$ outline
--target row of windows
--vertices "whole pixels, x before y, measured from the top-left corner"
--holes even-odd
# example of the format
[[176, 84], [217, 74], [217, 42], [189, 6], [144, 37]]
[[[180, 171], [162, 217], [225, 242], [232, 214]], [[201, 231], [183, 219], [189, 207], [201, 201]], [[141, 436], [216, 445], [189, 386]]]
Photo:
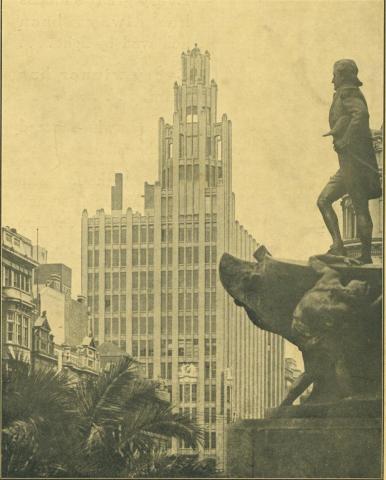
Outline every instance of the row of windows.
[[21, 314], [14, 311], [7, 311], [7, 341], [25, 347], [29, 347], [30, 343], [29, 334], [29, 325], [30, 319], [26, 316]]
[[[198, 222], [194, 224], [179, 225], [179, 237], [178, 235], [179, 242], [194, 243], [199, 243], [199, 227]], [[172, 225], [163, 225], [161, 228], [161, 242], [173, 242], [173, 230]], [[205, 242], [216, 241], [217, 239], [217, 230], [216, 225], [211, 226], [208, 222], [205, 226]]]
[[[178, 333], [181, 337], [182, 336], [198, 335], [198, 317], [199, 316], [195, 315], [193, 317], [189, 316], [179, 316], [178, 319]], [[193, 332], [192, 330], [193, 327]]]
[[145, 249], [147, 248], [142, 248], [140, 249], [133, 249], [132, 252], [132, 266], [138, 266], [153, 265], [154, 263], [154, 250], [153, 248]]
[[[114, 266], [112, 267], [126, 266], [126, 249], [116, 249], [112, 250], [105, 250], [105, 267], [109, 267]], [[88, 250], [88, 267], [99, 267], [99, 250]]]
[[[104, 232], [105, 234], [105, 244], [108, 245], [112, 243], [115, 244], [123, 244], [127, 242], [127, 238], [126, 225], [120, 226], [122, 227], [116, 226], [111, 229], [111, 227], [106, 227]], [[88, 244], [90, 245], [94, 244], [95, 245], [99, 245], [99, 228], [88, 228]]]
[[110, 318], [106, 317], [104, 321], [104, 331], [105, 335], [111, 335], [115, 336], [122, 335], [126, 335], [126, 318], [121, 318], [119, 322], [119, 318]]
[[212, 337], [211, 339], [207, 338], [205, 338], [205, 355], [215, 355], [216, 353], [216, 338], [214, 338]]
[[148, 225], [133, 225], [132, 228], [132, 243], [144, 243], [148, 242], [149, 243], [153, 243], [154, 241], [154, 227], [153, 223]]
[[[190, 315], [180, 315], [178, 318], [178, 336], [185, 336], [198, 335], [198, 315], [188, 316]], [[138, 320], [138, 316], [132, 316], [132, 334], [153, 334], [154, 326], [154, 321], [153, 317], [142, 317]], [[161, 335], [172, 335], [172, 316], [167, 316], [161, 315]], [[214, 335], [216, 332], [216, 316], [205, 315], [205, 335]], [[92, 304], [92, 297], [89, 297], [88, 303], [91, 307]], [[98, 304], [98, 296], [96, 299], [94, 306]], [[116, 308], [116, 300], [113, 301], [114, 307], [112, 308]], [[120, 322], [126, 322], [123, 318]], [[147, 325], [147, 331], [146, 328], [146, 323]]]
[[154, 354], [154, 345], [153, 340], [132, 340], [132, 355], [135, 357], [152, 357]]
[[193, 383], [191, 384], [180, 384], [179, 387], [179, 401], [185, 403], [192, 403], [197, 402], [197, 384]]
[[191, 311], [192, 309], [194, 310], [198, 310], [199, 306], [199, 296], [198, 292], [194, 292], [193, 294], [189, 292], [185, 292], [187, 293], [179, 293], [178, 296], [178, 309], [179, 311], [184, 310]]
[[[132, 244], [142, 243], [154, 243], [154, 224], [148, 225], [132, 225]], [[119, 227], [113, 227], [113, 231], [109, 228], [105, 228], [105, 245], [116, 244], [126, 244], [127, 240], [126, 233], [126, 227], [122, 226], [120, 230]], [[199, 228], [198, 224], [191, 225], [186, 224], [185, 229], [183, 225], [179, 227], [179, 241], [194, 242], [199, 242]], [[161, 242], [173, 241], [173, 229], [171, 224], [161, 226]], [[88, 228], [88, 245], [99, 245], [99, 229]], [[216, 241], [216, 226], [214, 225], [211, 230], [210, 224], [206, 224], [205, 229], [205, 242]], [[172, 215], [172, 197], [169, 197], [168, 203], [169, 207], [169, 214]], [[162, 197], [161, 203], [163, 201], [165, 205], [164, 209], [166, 214], [166, 197]]]
[[211, 385], [205, 384], [204, 389], [204, 401], [207, 402], [215, 402], [216, 400], [216, 385], [214, 384]]
[[133, 317], [132, 320], [132, 334], [135, 335], [139, 334], [144, 335], [149, 334], [147, 335], [152, 335], [154, 331], [154, 318], [152, 317], [140, 317], [138, 320], [138, 317]]
[[214, 379], [216, 378], [216, 363], [217, 362], [213, 361], [212, 362], [206, 361], [204, 367], [204, 378], [207, 379], [211, 378]]
[[198, 358], [199, 351], [198, 344], [198, 338], [193, 338], [195, 339], [179, 339], [178, 344], [178, 356], [182, 356]]
[[[106, 295], [105, 298], [105, 312], [107, 313], [111, 312], [126, 311], [126, 295], [122, 294], [124, 295]], [[95, 304], [94, 307], [94, 311], [96, 311], [95, 308]]]
[[[179, 134], [179, 158], [181, 159], [185, 157], [188, 158], [198, 158], [199, 154], [199, 139], [198, 135], [187, 135]], [[216, 160], [221, 160], [222, 156], [221, 141], [221, 136], [215, 136], [213, 141], [214, 149], [213, 155]], [[206, 141], [206, 156], [212, 155], [212, 138], [207, 136]], [[167, 153], [169, 158], [173, 157], [172, 156], [172, 142], [169, 142], [167, 147], [168, 149]], [[197, 119], [194, 113], [188, 115], [189, 120]]]
[[[152, 271], [144, 271], [140, 272], [132, 272], [132, 287], [134, 290], [141, 289], [139, 290], [153, 289], [154, 287], [154, 272]], [[166, 272], [161, 272], [164, 273]]]
[[[113, 272], [112, 274], [109, 272], [105, 274], [104, 278], [105, 284], [105, 290], [113, 289], [114, 291], [119, 290], [126, 291], [126, 272]], [[88, 291], [92, 291], [93, 289], [98, 290], [99, 288], [99, 273], [88, 273], [88, 281], [87, 285], [88, 287]]]
[[3, 287], [14, 287], [29, 293], [31, 290], [31, 276], [18, 271], [13, 270], [6, 266], [4, 266], [3, 275]]
[[[154, 307], [154, 295], [151, 293], [146, 294], [144, 293], [139, 295], [133, 294], [132, 297], [132, 311], [134, 312], [139, 312], [137, 311], [145, 312], [146, 310], [150, 311], [153, 311]], [[162, 309], [162, 294], [161, 296], [161, 311]]]
[[189, 289], [193, 287], [194, 289], [198, 289], [199, 278], [199, 274], [198, 270], [191, 270], [187, 269], [189, 270], [179, 270], [178, 275], [178, 287], [181, 288], [187, 288]]

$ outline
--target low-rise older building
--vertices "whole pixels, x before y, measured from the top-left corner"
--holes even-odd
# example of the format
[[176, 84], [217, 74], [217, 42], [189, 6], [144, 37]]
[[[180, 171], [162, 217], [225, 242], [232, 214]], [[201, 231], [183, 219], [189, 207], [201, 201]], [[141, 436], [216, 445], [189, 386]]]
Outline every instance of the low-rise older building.
[[93, 337], [90, 335], [85, 336], [80, 345], [76, 346], [72, 346], [64, 344], [60, 346], [56, 346], [57, 354], [59, 359], [58, 364], [58, 369], [63, 370], [75, 381], [77, 381], [88, 376], [97, 376], [100, 372], [100, 360]]
[[34, 285], [34, 295], [40, 311], [46, 310], [50, 319], [50, 324], [57, 344], [79, 345], [88, 333], [90, 332], [88, 310], [85, 296], [78, 295], [76, 300], [71, 297], [71, 290], [72, 272], [70, 268], [63, 264], [41, 264], [36, 269]]
[[27, 362], [31, 362], [32, 332], [32, 326], [37, 311], [33, 300], [32, 290], [33, 272], [38, 263], [33, 258], [32, 244], [30, 240], [17, 232], [15, 228], [2, 227], [2, 305], [1, 309], [2, 319], [2, 335], [3, 343], [2, 354], [3, 360], [9, 358], [19, 358]]
[[58, 361], [58, 357], [55, 349], [54, 336], [52, 333], [45, 310], [41, 315], [36, 319], [32, 328], [32, 336], [33, 338], [31, 355], [33, 368], [57, 368]]

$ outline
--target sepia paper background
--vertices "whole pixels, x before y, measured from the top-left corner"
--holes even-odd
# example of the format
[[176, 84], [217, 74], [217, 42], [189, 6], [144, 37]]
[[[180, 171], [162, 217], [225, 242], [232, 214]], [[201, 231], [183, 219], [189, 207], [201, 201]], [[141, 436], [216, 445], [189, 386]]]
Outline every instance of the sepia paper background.
[[142, 210], [143, 183], [157, 180], [158, 118], [163, 116], [167, 122], [172, 122], [173, 82], [181, 77], [181, 52], [197, 45], [211, 54], [211, 76], [218, 83], [219, 97], [218, 114], [226, 113], [233, 123], [233, 187], [236, 197], [236, 218], [277, 257], [305, 259], [328, 248], [330, 242], [315, 203], [318, 193], [337, 168], [337, 159], [329, 138], [321, 138], [328, 129], [328, 112], [333, 90], [331, 82], [333, 62], [341, 58], [353, 58], [357, 63], [371, 117], [371, 128], [381, 128], [383, 112], [383, 1], [233, 1], [3, 0], [3, 224], [14, 227], [34, 242], [39, 227], [39, 243], [48, 249], [48, 261], [64, 263], [73, 269], [73, 293], [80, 293], [80, 217], [85, 207], [92, 216], [96, 208], [110, 208], [110, 188], [115, 171], [124, 173], [124, 207]]

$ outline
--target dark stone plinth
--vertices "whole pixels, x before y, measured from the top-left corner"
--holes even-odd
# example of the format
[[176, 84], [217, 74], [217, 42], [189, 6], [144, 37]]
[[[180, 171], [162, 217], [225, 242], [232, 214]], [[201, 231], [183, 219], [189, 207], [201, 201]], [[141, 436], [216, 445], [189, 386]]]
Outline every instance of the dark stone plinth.
[[227, 460], [227, 475], [231, 477], [268, 478], [381, 478], [382, 446], [382, 430], [380, 402], [365, 401], [363, 402], [340, 403], [333, 406], [315, 406], [314, 411], [307, 405], [307, 413], [299, 407], [288, 407], [275, 417], [259, 420], [246, 420], [238, 422], [231, 426], [228, 431]]

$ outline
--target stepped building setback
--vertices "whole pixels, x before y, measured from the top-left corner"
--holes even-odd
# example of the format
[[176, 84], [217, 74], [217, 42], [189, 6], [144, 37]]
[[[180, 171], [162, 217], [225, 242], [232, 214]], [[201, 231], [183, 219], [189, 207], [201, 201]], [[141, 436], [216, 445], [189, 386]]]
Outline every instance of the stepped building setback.
[[[263, 418], [266, 409], [278, 405], [284, 394], [284, 352], [283, 339], [253, 326], [241, 308], [236, 307], [221, 285], [218, 276], [218, 261], [224, 251], [251, 261], [258, 243], [235, 218], [235, 199], [232, 190], [232, 125], [226, 114], [217, 120], [217, 85], [210, 77], [210, 57], [208, 52], [203, 53], [196, 47], [182, 54], [182, 84], [174, 83], [174, 109], [172, 125], [159, 119], [159, 147], [158, 180], [153, 184], [144, 183], [144, 214], [122, 209], [123, 176], [117, 173], [111, 195], [111, 213], [106, 213], [102, 208], [92, 217], [84, 210], [82, 217], [82, 295], [86, 296], [91, 315], [92, 333], [98, 343], [110, 342], [139, 359], [148, 378], [162, 379], [169, 391], [172, 403], [205, 426], [205, 437], [201, 455], [216, 456], [220, 469], [224, 461], [226, 425], [238, 418]], [[174, 451], [190, 453], [182, 444], [173, 444]]]

